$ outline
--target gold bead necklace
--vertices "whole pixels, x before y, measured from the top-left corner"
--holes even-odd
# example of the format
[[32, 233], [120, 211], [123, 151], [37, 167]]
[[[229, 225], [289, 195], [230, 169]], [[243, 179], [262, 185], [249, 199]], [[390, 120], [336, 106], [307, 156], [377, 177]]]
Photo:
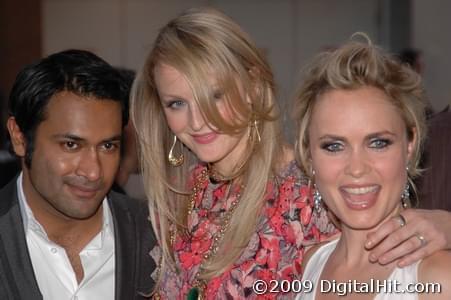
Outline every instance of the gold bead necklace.
[[[194, 277], [192, 287], [189, 291], [187, 297], [188, 300], [201, 300], [205, 299], [205, 294], [207, 287], [207, 281], [200, 278], [206, 265], [217, 253], [219, 249], [219, 245], [223, 238], [228, 228], [234, 212], [239, 203], [242, 194], [238, 192], [235, 198], [230, 205], [230, 207], [221, 220], [218, 230], [214, 236], [211, 244], [208, 250], [204, 254], [198, 270]], [[202, 186], [209, 177], [209, 173], [205, 168], [199, 176], [193, 188], [193, 191], [190, 197], [190, 204], [188, 212], [188, 216], [192, 214], [195, 206], [195, 202], [199, 194], [202, 190]], [[229, 197], [233, 181], [230, 183], [229, 190], [225, 199], [226, 202]], [[240, 191], [244, 190], [244, 185], [241, 184]]]

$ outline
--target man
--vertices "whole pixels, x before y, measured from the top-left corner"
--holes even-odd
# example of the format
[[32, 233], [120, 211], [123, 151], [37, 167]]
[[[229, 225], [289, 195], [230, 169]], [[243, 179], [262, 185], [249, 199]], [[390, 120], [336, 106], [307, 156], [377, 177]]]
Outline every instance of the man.
[[0, 299], [140, 299], [150, 292], [153, 286], [150, 276], [155, 267], [155, 263], [148, 254], [156, 242], [147, 218], [148, 212], [146, 205], [110, 191], [120, 162], [122, 130], [128, 119], [128, 89], [119, 72], [94, 54], [85, 51], [69, 50], [48, 56], [37, 63], [27, 67], [19, 73], [10, 96], [7, 126], [14, 151], [21, 161], [22, 171], [18, 178], [6, 185], [0, 192]]

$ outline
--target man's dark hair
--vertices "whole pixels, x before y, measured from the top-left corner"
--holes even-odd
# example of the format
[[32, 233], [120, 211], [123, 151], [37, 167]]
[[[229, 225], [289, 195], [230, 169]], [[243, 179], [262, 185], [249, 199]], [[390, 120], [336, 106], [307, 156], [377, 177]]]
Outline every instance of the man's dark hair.
[[417, 49], [411, 48], [405, 48], [400, 52], [398, 56], [401, 62], [404, 63], [408, 64], [411, 67], [415, 69], [415, 64], [420, 56], [421, 55], [421, 51]]
[[50, 99], [59, 92], [68, 91], [80, 96], [93, 97], [100, 100], [111, 100], [120, 102], [122, 109], [122, 127], [127, 124], [129, 116], [128, 104], [129, 88], [127, 83], [119, 71], [91, 52], [80, 50], [66, 50], [48, 56], [31, 65], [26, 66], [17, 76], [9, 97], [8, 109], [9, 115], [14, 117], [26, 140], [26, 148], [25, 163], [27, 167], [31, 167], [31, 160], [34, 147], [34, 138], [37, 127], [46, 117], [46, 109]]

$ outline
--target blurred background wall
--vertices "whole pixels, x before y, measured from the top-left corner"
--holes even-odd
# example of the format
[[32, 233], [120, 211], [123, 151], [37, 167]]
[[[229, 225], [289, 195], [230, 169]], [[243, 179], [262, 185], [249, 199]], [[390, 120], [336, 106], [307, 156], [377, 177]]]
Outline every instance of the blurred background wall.
[[38, 0], [26, 0], [20, 1], [4, 0], [0, 0], [0, 123], [0, 150], [4, 147], [6, 135], [5, 128], [5, 119], [7, 115], [6, 108], [6, 100], [17, 73], [24, 65], [32, 62], [42, 54], [41, 17], [41, 2]]
[[[434, 109], [440, 110], [451, 102], [451, 86], [448, 82], [448, 72], [451, 68], [451, 32], [451, 1], [441, 0], [227, 0], [16, 0], [0, 0], [0, 91], [3, 95], [2, 114], [5, 114], [4, 104], [12, 82], [19, 68], [33, 60], [53, 52], [69, 48], [81, 48], [95, 52], [113, 65], [138, 70], [142, 64], [160, 27], [181, 11], [189, 7], [206, 5], [217, 7], [236, 20], [252, 37], [267, 56], [273, 68], [279, 88], [279, 94], [282, 106], [285, 110], [300, 78], [300, 70], [315, 53], [326, 48], [334, 47], [347, 40], [356, 31], [366, 32], [374, 42], [394, 53], [409, 46], [422, 51], [425, 68], [423, 73], [428, 94]], [[287, 121], [286, 132], [292, 138], [291, 128]]]

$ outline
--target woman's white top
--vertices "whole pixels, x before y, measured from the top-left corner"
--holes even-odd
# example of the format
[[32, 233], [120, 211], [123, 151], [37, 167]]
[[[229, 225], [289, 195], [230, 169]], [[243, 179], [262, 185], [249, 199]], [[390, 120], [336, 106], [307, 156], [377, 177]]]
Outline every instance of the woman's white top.
[[374, 299], [377, 300], [387, 300], [391, 299], [402, 300], [418, 300], [418, 295], [415, 291], [415, 285], [418, 281], [417, 275], [419, 262], [403, 268], [396, 267], [386, 280], [370, 280], [370, 282], [362, 283], [352, 280], [342, 283], [335, 283], [328, 280], [320, 280], [320, 276], [329, 257], [335, 248], [339, 238], [320, 247], [311, 257], [304, 270], [302, 281], [311, 281], [313, 288], [309, 293], [302, 293], [297, 296], [296, 300], [314, 300], [317, 293], [334, 293], [338, 296], [351, 293], [358, 293], [373, 292], [377, 294]]

